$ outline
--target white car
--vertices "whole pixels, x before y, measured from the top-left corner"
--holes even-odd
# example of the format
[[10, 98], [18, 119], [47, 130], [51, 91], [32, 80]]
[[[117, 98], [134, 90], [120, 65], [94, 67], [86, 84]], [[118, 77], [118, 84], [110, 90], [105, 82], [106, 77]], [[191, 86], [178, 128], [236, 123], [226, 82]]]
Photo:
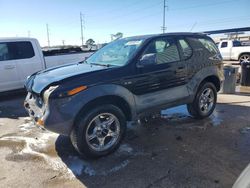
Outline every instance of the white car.
[[223, 58], [223, 60], [232, 60], [239, 61], [239, 63], [246, 62], [246, 63], [250, 63], [250, 46], [243, 46], [240, 41], [234, 40], [223, 40], [218, 43], [218, 47]]
[[52, 56], [44, 57], [41, 48], [37, 39], [31, 38], [0, 38], [0, 92], [12, 90], [20, 89], [24, 87], [24, 83], [27, 77], [32, 74], [38, 71], [55, 66], [72, 63], [76, 63], [85, 60], [86, 57], [90, 56], [91, 53], [82, 53], [63, 55]]

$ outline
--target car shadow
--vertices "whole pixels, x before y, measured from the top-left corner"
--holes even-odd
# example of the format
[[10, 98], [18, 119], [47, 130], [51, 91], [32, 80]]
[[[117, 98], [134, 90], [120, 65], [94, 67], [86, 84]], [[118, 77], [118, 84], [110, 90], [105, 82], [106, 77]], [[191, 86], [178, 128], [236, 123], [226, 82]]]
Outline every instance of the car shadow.
[[[199, 187], [200, 183], [194, 184], [200, 181], [212, 187], [216, 184], [220, 184], [221, 187], [230, 187], [234, 182], [241, 171], [249, 161], [247, 156], [249, 156], [250, 152], [248, 148], [250, 145], [249, 139], [250, 133], [250, 127], [248, 115], [250, 112], [250, 107], [239, 104], [219, 103], [214, 113], [209, 118], [202, 120], [196, 120], [189, 116], [185, 106], [178, 107], [162, 111], [160, 115], [154, 115], [145, 123], [134, 126], [129, 124], [125, 139], [118, 150], [107, 156], [94, 160], [82, 158], [75, 150], [70, 141], [69, 137], [63, 136], [59, 136], [56, 141], [55, 146], [56, 152], [63, 162], [76, 178], [86, 187], [127, 187], [131, 186], [136, 187], [152, 187], [157, 186], [159, 182], [166, 181], [166, 185], [172, 181], [175, 188], [179, 185], [192, 185]], [[182, 179], [182, 183], [178, 184], [180, 179]], [[215, 178], [222, 176], [220, 180]], [[224, 173], [221, 169], [225, 169]]]
[[6, 118], [17, 119], [20, 117], [24, 117], [28, 116], [28, 112], [27, 114], [23, 106], [23, 103], [26, 95], [26, 91], [22, 90], [18, 90], [16, 91], [1, 93], [0, 96], [0, 118]]

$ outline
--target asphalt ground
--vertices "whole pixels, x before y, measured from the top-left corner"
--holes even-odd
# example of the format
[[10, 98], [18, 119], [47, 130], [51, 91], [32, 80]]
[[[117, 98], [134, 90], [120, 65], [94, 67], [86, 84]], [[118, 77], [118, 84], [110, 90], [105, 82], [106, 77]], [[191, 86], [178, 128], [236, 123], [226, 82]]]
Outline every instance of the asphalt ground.
[[235, 95], [219, 94], [217, 107], [211, 117], [203, 120], [196, 120], [189, 116], [184, 105], [157, 113], [142, 124], [128, 125], [126, 136], [119, 149], [111, 155], [95, 160], [86, 160], [81, 158], [73, 148], [68, 137], [63, 136], [38, 128], [32, 124], [23, 107], [24, 93], [16, 93], [0, 97], [0, 161], [1, 165], [0, 172], [0, 187], [110, 187], [189, 187], [231, 187], [239, 175], [250, 162], [250, 99], [249, 88], [240, 88]]

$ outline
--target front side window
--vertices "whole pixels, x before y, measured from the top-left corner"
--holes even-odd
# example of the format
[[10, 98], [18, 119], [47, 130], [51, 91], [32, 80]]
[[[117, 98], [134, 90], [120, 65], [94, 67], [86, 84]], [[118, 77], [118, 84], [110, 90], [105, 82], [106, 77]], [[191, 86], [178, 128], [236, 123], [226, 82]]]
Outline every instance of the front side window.
[[140, 39], [136, 40], [131, 38], [132, 39], [126, 38], [128, 39], [120, 39], [108, 44], [89, 57], [86, 62], [89, 64], [107, 65], [114, 66], [122, 66], [126, 64], [130, 58], [134, 55], [136, 51], [139, 47], [143, 43], [144, 39]]
[[219, 53], [219, 52], [216, 46], [211, 40], [205, 39], [201, 38], [203, 39], [198, 39], [201, 43], [207, 50], [210, 54], [215, 54]]
[[176, 43], [175, 42], [173, 39], [169, 39], [163, 38], [161, 39], [157, 39], [153, 41], [147, 46], [145, 52], [144, 50], [143, 56], [148, 55], [152, 55], [153, 53], [156, 57], [156, 63], [159, 64], [168, 63], [178, 61], [180, 61], [180, 58]]
[[228, 47], [227, 46], [227, 42], [222, 42], [221, 47], [222, 48]]
[[12, 60], [23, 59], [31, 58], [35, 55], [34, 52], [31, 42], [28, 42], [22, 41], [20, 42], [12, 42], [0, 43], [0, 61]]

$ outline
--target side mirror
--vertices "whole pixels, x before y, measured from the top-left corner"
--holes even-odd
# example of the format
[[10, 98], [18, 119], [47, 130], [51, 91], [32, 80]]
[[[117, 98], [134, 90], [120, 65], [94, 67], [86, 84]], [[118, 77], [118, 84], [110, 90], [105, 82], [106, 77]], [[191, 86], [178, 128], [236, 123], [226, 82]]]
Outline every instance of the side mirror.
[[150, 53], [152, 54], [146, 54], [142, 56], [137, 65], [138, 65], [138, 68], [144, 67], [144, 66], [156, 64], [156, 54], [154, 53]]

